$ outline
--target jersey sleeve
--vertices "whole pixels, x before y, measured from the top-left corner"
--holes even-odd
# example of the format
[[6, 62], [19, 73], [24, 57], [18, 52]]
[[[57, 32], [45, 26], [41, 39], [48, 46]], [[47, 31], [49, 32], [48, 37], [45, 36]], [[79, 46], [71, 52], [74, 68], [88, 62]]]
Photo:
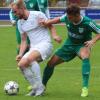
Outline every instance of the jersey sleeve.
[[47, 20], [48, 19], [44, 13], [40, 12], [38, 14], [38, 18], [41, 19]]
[[97, 34], [100, 33], [100, 26], [95, 23], [96, 22], [91, 21], [89, 24], [89, 28], [91, 32], [93, 32]]
[[25, 33], [24, 32], [21, 27], [21, 23], [20, 20], [18, 20], [17, 25], [18, 25], [18, 29], [20, 33], [21, 34]]
[[66, 20], [66, 15], [64, 15], [60, 17], [60, 22], [65, 22]]
[[11, 9], [9, 13], [9, 15], [11, 23], [14, 23], [12, 22], [16, 21], [16, 17], [14, 15], [12, 9]]

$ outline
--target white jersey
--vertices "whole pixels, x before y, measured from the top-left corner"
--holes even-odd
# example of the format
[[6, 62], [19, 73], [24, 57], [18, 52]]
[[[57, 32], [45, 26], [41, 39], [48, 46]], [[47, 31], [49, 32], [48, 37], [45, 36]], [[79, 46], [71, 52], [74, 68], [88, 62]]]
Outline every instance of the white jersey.
[[30, 45], [31, 47], [41, 42], [51, 42], [51, 40], [50, 36], [48, 32], [48, 29], [44, 27], [39, 25], [39, 19], [43, 19], [47, 20], [46, 16], [41, 12], [39, 11], [30, 11], [29, 16], [27, 20], [22, 19], [18, 20], [18, 27], [20, 34], [26, 33], [28, 36], [30, 40]]

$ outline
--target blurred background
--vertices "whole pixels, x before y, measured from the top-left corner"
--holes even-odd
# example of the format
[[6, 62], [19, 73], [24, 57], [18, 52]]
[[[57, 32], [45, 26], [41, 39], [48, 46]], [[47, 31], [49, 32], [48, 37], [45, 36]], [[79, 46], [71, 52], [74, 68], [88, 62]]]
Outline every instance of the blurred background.
[[[73, 3], [76, 4], [78, 4], [81, 8], [81, 14], [85, 16], [87, 16], [97, 21], [98, 22], [100, 22], [100, 0], [48, 0], [50, 15], [50, 17], [51, 19], [55, 17], [62, 16], [65, 12], [67, 6]], [[9, 25], [10, 23], [9, 13], [10, 9], [10, 3], [14, 1], [12, 0], [0, 0], [0, 26], [4, 24]]]
[[[49, 1], [49, 7], [65, 7], [70, 4], [72, 3], [76, 3], [82, 7], [92, 6], [90, 5], [94, 3], [92, 2], [94, 1], [95, 4], [97, 1], [97, 4], [96, 6], [100, 6], [100, 3], [99, 4], [98, 2], [100, 2], [100, 1], [100, 0], [47, 0]], [[14, 0], [0, 0], [0, 7], [9, 7], [9, 4]]]

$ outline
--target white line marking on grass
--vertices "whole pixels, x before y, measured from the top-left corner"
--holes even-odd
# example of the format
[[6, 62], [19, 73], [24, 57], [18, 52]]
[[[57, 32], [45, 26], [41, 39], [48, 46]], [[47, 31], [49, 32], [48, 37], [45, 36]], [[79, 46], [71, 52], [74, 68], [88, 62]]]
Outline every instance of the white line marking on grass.
[[[58, 70], [66, 70], [64, 69], [68, 70], [66, 69], [71, 70], [80, 70], [82, 68], [78, 67], [69, 67], [65, 66], [67, 67], [55, 67], [57, 71]], [[4, 71], [2, 70], [7, 71], [17, 71], [19, 69], [15, 68], [17, 69], [10, 69], [6, 68], [8, 69], [0, 69], [0, 71]], [[91, 69], [100, 69], [99, 65], [98, 67], [93, 67], [92, 65]]]
[[0, 25], [0, 27], [9, 27], [10, 26], [11, 27], [13, 25]]

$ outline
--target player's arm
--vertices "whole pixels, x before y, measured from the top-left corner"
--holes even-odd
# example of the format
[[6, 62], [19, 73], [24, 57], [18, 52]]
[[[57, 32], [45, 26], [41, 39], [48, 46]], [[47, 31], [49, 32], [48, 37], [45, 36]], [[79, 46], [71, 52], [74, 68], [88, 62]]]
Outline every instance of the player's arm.
[[88, 41], [85, 42], [85, 46], [91, 48], [99, 39], [100, 41], [100, 33], [98, 34], [96, 34], [96, 35], [92, 40]]
[[84, 44], [88, 47], [92, 47], [99, 39], [100, 41], [100, 26], [99, 26], [94, 22], [90, 22], [88, 26], [86, 27], [90, 27], [88, 28], [92, 31], [90, 32], [94, 32], [96, 35], [92, 40], [84, 42], [86, 43]]
[[61, 38], [57, 33], [55, 27], [53, 25], [49, 25], [48, 27], [51, 33], [52, 38], [56, 41], [56, 42], [61, 43], [62, 39]]
[[41, 20], [40, 23], [41, 25], [48, 26], [52, 24], [55, 24], [60, 23], [60, 17], [55, 17], [57, 18], [45, 20]]
[[42, 13], [40, 15], [42, 16], [39, 16], [39, 24], [43, 26], [48, 27], [54, 40], [58, 42], [59, 44], [61, 42], [61, 38], [57, 35], [55, 27], [51, 24], [54, 24], [60, 22], [60, 18], [56, 18], [51, 20], [50, 19], [46, 19], [48, 18]]
[[9, 13], [10, 21], [12, 24], [13, 25], [17, 24], [16, 23], [16, 19], [13, 13], [12, 8]]
[[21, 35], [21, 40], [20, 49], [19, 53], [16, 58], [16, 61], [20, 61], [20, 60], [22, 57], [27, 47], [27, 40], [26, 42], [27, 38], [27, 34], [22, 30], [21, 23], [21, 22], [22, 21], [18, 20], [18, 29]]
[[27, 43], [26, 39], [27, 41], [27, 37], [26, 33], [22, 33], [24, 34], [21, 34], [21, 42], [20, 49], [19, 53], [16, 58], [17, 62], [18, 60], [19, 62], [22, 57], [27, 47]]

